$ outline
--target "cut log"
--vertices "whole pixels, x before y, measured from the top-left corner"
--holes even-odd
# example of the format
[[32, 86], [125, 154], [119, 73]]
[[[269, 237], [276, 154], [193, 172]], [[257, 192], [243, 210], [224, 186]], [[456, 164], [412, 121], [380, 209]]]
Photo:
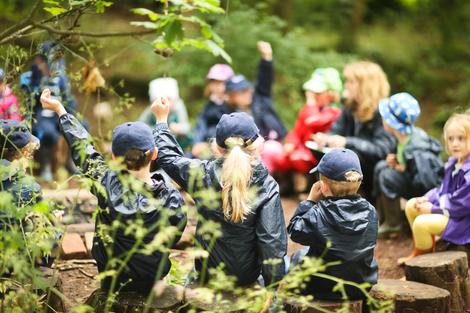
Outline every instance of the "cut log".
[[243, 303], [239, 302], [239, 296], [238, 296], [231, 292], [225, 292], [214, 294], [210, 289], [201, 287], [202, 288], [192, 289], [189, 288], [185, 290], [185, 299], [192, 307], [202, 311], [219, 312], [244, 312], [247, 308]]
[[[183, 287], [167, 286], [162, 291], [161, 289], [158, 296], [154, 296], [149, 307], [148, 306], [149, 312], [172, 312], [182, 304], [183, 292]], [[126, 313], [143, 312], [147, 305], [147, 301], [149, 297], [135, 292], [120, 292], [115, 301], [110, 308], [110, 312], [121, 313]], [[89, 305], [93, 308], [95, 313], [105, 312], [106, 305], [107, 293], [98, 289], [93, 292], [91, 296], [87, 299], [85, 304]]]
[[94, 232], [95, 228], [95, 225], [92, 223], [79, 223], [77, 224], [73, 224], [67, 225], [66, 230], [67, 233], [77, 233], [81, 235], [83, 235], [88, 232]]
[[409, 261], [405, 265], [405, 274], [407, 280], [423, 283], [448, 290], [450, 294], [451, 308], [451, 313], [458, 313], [465, 312], [469, 300], [467, 296], [468, 292], [467, 290], [468, 268], [467, 257], [466, 252], [452, 251], [433, 253], [419, 256]]
[[370, 291], [371, 296], [380, 301], [385, 301], [389, 300], [393, 301], [394, 309], [395, 310], [390, 312], [403, 313], [416, 313], [420, 312], [433, 313], [446, 313], [450, 312], [450, 295], [447, 290], [424, 284], [410, 281], [405, 281], [389, 279], [382, 279]]
[[359, 300], [354, 300], [347, 302], [337, 301], [313, 300], [307, 307], [303, 307], [298, 301], [294, 300], [287, 300], [284, 304], [285, 310], [289, 313], [322, 313], [326, 310], [329, 312], [336, 312], [339, 310], [347, 308], [346, 312], [353, 313], [361, 313], [362, 311], [363, 301]]

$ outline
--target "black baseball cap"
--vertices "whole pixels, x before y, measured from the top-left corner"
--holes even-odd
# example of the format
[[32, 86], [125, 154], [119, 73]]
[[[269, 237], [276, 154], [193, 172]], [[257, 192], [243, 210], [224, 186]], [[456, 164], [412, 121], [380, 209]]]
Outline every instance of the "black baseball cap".
[[252, 88], [252, 84], [245, 78], [245, 76], [239, 74], [239, 75], [232, 76], [231, 78], [226, 81], [225, 86], [225, 90], [227, 93], [232, 92], [238, 92], [247, 89]]
[[16, 149], [20, 149], [24, 147], [33, 140], [39, 143], [39, 139], [32, 135], [27, 126], [15, 120], [0, 120], [0, 149], [10, 149], [8, 150]]
[[225, 141], [227, 138], [234, 137], [240, 137], [243, 139], [245, 147], [249, 145], [256, 140], [259, 136], [259, 130], [251, 116], [244, 112], [237, 112], [229, 114], [224, 114], [220, 120], [216, 127], [216, 142], [219, 146], [223, 148], [227, 148]]
[[350, 171], [355, 171], [362, 175], [362, 171], [359, 159], [356, 153], [349, 149], [341, 148], [335, 148], [330, 151], [324, 155], [316, 167], [311, 170], [310, 173], [314, 173], [318, 172], [328, 178], [332, 180], [339, 181], [346, 181], [345, 174]]
[[135, 122], [127, 122], [116, 127], [113, 132], [112, 139], [112, 151], [115, 156], [123, 156], [128, 150], [133, 149], [140, 150], [146, 152], [150, 150], [155, 150], [155, 145], [151, 129], [148, 125], [140, 121]]

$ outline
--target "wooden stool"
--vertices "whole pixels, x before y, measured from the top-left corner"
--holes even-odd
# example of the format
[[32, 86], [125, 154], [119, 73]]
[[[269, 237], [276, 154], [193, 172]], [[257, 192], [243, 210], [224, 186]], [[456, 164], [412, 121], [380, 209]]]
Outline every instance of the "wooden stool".
[[420, 312], [431, 313], [446, 313], [450, 312], [450, 295], [447, 290], [424, 284], [410, 281], [405, 281], [389, 279], [382, 279], [370, 291], [371, 296], [378, 300], [384, 301], [391, 300], [394, 304], [394, 311], [389, 312], [404, 313], [416, 313]]

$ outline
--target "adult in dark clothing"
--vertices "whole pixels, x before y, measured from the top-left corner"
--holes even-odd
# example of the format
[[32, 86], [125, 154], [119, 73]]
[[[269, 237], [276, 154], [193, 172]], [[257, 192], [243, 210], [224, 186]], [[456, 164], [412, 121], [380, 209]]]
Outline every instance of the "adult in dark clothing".
[[331, 134], [318, 134], [313, 137], [320, 147], [326, 146], [336, 148], [346, 147], [356, 152], [359, 156], [364, 174], [363, 191], [369, 201], [373, 202], [373, 178], [375, 165], [393, 151], [396, 145], [395, 139], [384, 130], [381, 116], [378, 110], [379, 101], [389, 95], [390, 87], [385, 74], [379, 65], [368, 61], [361, 61], [347, 65], [343, 72], [346, 79], [345, 86], [345, 107], [331, 130]]
[[[59, 101], [51, 97], [50, 92], [47, 88], [42, 94], [41, 99], [44, 109], [48, 109], [58, 114], [61, 132], [69, 144], [74, 162], [84, 174], [97, 182], [102, 188], [94, 187], [90, 191], [97, 197], [100, 210], [96, 216], [95, 233], [93, 243], [92, 254], [97, 263], [99, 273], [111, 270], [118, 270], [122, 262], [110, 261], [115, 258], [123, 262], [130, 251], [137, 247], [137, 251], [131, 256], [124, 268], [116, 278], [116, 285], [112, 286], [111, 277], [106, 277], [102, 282], [102, 289], [126, 290], [149, 293], [157, 279], [161, 279], [168, 274], [171, 265], [167, 254], [162, 252], [161, 247], [152, 247], [153, 241], [159, 230], [170, 225], [183, 229], [186, 223], [186, 216], [180, 210], [183, 203], [182, 197], [175, 187], [160, 174], [150, 174], [150, 162], [157, 157], [158, 151], [155, 147], [150, 127], [142, 122], [128, 122], [114, 128], [112, 142], [113, 157], [123, 157], [127, 170], [120, 173], [111, 170], [91, 143], [90, 135], [75, 117], [67, 112]], [[142, 235], [138, 230], [129, 233], [127, 228], [140, 224], [144, 231]], [[105, 229], [114, 225], [116, 221], [121, 222], [113, 234]], [[172, 242], [165, 242], [166, 246], [170, 246], [178, 240], [180, 234], [176, 233]], [[140, 191], [132, 189], [138, 181], [144, 185]], [[134, 184], [124, 183], [123, 178], [134, 180]], [[112, 236], [112, 242], [106, 240], [106, 236]], [[148, 252], [141, 251], [151, 246]], [[158, 200], [157, 204], [152, 199]]]
[[[284, 258], [287, 250], [287, 238], [278, 185], [265, 168], [258, 158], [263, 141], [258, 129], [251, 118], [245, 113], [233, 113], [222, 117], [218, 124], [216, 132], [216, 141], [221, 158], [211, 161], [203, 161], [184, 157], [183, 152], [168, 128], [166, 121], [168, 114], [168, 104], [164, 98], [152, 104], [152, 110], [156, 116], [158, 123], [154, 131], [155, 142], [160, 151], [157, 161], [160, 167], [187, 192], [193, 197], [200, 216], [205, 220], [216, 222], [220, 225], [220, 238], [201, 233], [205, 224], [199, 220], [195, 236], [199, 244], [210, 253], [207, 260], [196, 259], [196, 268], [202, 278], [208, 277], [203, 264], [207, 262], [207, 268], [216, 268], [223, 262], [226, 274], [235, 276], [238, 285], [247, 285], [255, 282], [261, 273], [266, 285], [279, 281], [285, 274]], [[266, 264], [269, 259], [277, 260], [276, 264]]]
[[203, 96], [208, 97], [208, 101], [204, 107], [201, 113], [198, 117], [196, 125], [193, 134], [193, 144], [192, 153], [194, 157], [201, 158], [206, 158], [212, 154], [210, 150], [209, 143], [210, 139], [215, 137], [216, 126], [223, 114], [228, 114], [233, 112], [236, 110], [225, 102], [225, 82], [234, 75], [232, 68], [226, 64], [216, 64], [211, 67], [206, 77], [206, 87]]
[[[367, 200], [356, 194], [361, 182], [362, 174], [359, 159], [353, 151], [348, 149], [334, 149], [324, 156], [315, 170], [320, 174], [320, 180], [313, 185], [307, 201], [301, 202], [290, 222], [288, 231], [293, 241], [309, 247], [294, 253], [293, 260], [301, 260], [300, 254], [318, 258], [322, 257], [325, 262], [340, 262], [340, 264], [327, 267], [324, 273], [331, 276], [360, 284], [364, 283], [375, 284], [378, 278], [378, 267], [373, 255], [377, 239], [378, 221], [375, 209]], [[343, 298], [339, 291], [333, 292], [336, 282], [322, 277], [312, 276], [302, 293], [314, 295], [316, 299], [330, 300]], [[365, 295], [355, 287], [345, 285], [345, 290], [349, 299], [364, 299]], [[327, 248], [329, 242], [331, 247]]]

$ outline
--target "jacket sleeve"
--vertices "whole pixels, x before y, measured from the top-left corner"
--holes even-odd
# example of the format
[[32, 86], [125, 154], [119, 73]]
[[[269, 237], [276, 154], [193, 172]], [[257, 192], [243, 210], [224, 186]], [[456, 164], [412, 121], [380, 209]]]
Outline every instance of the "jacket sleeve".
[[[284, 257], [287, 252], [287, 237], [283, 211], [280, 198], [279, 188], [276, 182], [272, 178], [265, 184], [268, 191], [267, 199], [258, 214], [256, 230], [260, 252], [263, 261], [262, 270], [262, 275], [267, 286], [282, 279], [285, 274], [285, 268]], [[271, 265], [269, 260], [272, 260], [276, 263]]]
[[266, 97], [271, 97], [272, 93], [272, 86], [274, 78], [274, 70], [273, 61], [268, 61], [261, 59], [259, 63], [258, 68], [256, 87], [255, 91], [259, 94]]
[[100, 182], [105, 177], [109, 170], [102, 156], [91, 143], [91, 138], [88, 132], [72, 114], [65, 114], [59, 118], [60, 129], [66, 140], [70, 148], [73, 160], [76, 166], [80, 168], [85, 175]]
[[446, 213], [447, 211], [451, 218], [460, 218], [470, 216], [470, 205], [469, 207], [470, 199], [470, 172], [465, 177], [465, 181], [462, 186], [453, 192], [443, 195], [443, 202], [441, 208]]
[[330, 133], [336, 135], [346, 136], [347, 113], [347, 109], [343, 109], [339, 117], [333, 125], [331, 129]]
[[198, 175], [205, 175], [207, 162], [196, 159], [192, 159], [185, 157], [183, 151], [170, 131], [166, 123], [158, 123], [155, 127], [153, 132], [155, 144], [159, 151], [157, 161], [158, 165], [180, 186], [186, 191], [191, 193], [194, 192], [197, 187], [196, 179]]
[[367, 159], [366, 161], [376, 162], [386, 158], [387, 154], [391, 152], [395, 148], [396, 144], [394, 138], [385, 131], [381, 125], [376, 125], [375, 129], [373, 133], [373, 137], [368, 139], [364, 139], [357, 137], [346, 137], [346, 148], [356, 151]]
[[307, 200], [300, 203], [294, 214], [287, 229], [291, 239], [293, 241], [303, 245], [308, 246], [315, 244], [315, 232], [313, 231], [317, 222], [317, 218], [316, 213], [314, 209], [315, 203]]
[[332, 125], [339, 116], [341, 111], [339, 109], [332, 107], [326, 107], [321, 111], [313, 115], [308, 116], [305, 120], [304, 122], [306, 126], [307, 126], [311, 129], [318, 131], [318, 129], [323, 129], [327, 126]]
[[304, 123], [303, 117], [301, 114], [302, 110], [301, 110], [296, 121], [293, 129], [287, 134], [286, 139], [286, 143], [290, 143], [294, 145], [296, 148], [303, 144], [302, 141], [302, 132], [306, 130], [303, 129], [305, 128]]
[[164, 204], [164, 208], [170, 210], [170, 214], [169, 221], [172, 226], [176, 226], [180, 231], [180, 232], [176, 237], [174, 241], [175, 245], [179, 241], [183, 232], [187, 222], [187, 218], [186, 214], [181, 210], [184, 204], [184, 200], [180, 192], [176, 189], [174, 185], [170, 182], [163, 176], [164, 178], [167, 191], [167, 196]]

